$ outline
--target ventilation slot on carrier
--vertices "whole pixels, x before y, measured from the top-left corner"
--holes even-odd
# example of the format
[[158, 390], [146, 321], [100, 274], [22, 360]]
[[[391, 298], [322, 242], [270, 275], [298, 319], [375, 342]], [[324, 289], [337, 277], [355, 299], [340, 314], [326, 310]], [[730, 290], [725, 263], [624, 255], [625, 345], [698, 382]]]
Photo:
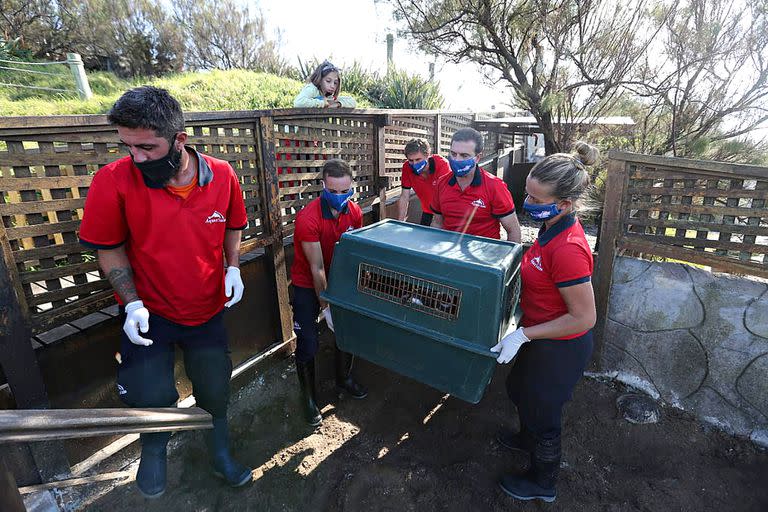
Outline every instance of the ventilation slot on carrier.
[[372, 265], [360, 263], [358, 277], [358, 291], [425, 313], [445, 319], [455, 320], [458, 316], [461, 300], [461, 291], [452, 287]]

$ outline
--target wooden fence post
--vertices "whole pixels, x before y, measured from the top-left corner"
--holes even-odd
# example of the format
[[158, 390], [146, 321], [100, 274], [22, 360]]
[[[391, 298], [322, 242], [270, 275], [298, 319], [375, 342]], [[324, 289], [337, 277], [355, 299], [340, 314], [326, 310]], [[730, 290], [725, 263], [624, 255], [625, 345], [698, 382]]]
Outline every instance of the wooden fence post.
[[[292, 316], [289, 299], [288, 280], [287, 275], [280, 204], [279, 185], [276, 163], [275, 149], [274, 120], [272, 116], [259, 117], [255, 132], [256, 138], [256, 147], [259, 154], [263, 170], [259, 175], [260, 186], [263, 193], [261, 208], [263, 213], [264, 228], [272, 242], [264, 248], [275, 279], [275, 287], [279, 319], [279, 329], [278, 336], [281, 341], [288, 341], [294, 338]], [[296, 348], [292, 346], [291, 351]]]
[[434, 128], [435, 142], [433, 148], [434, 154], [441, 154], [442, 128], [442, 116], [439, 112], [435, 114], [434, 124]]
[[597, 321], [594, 329], [595, 341], [592, 363], [592, 368], [598, 368], [601, 363], [609, 305], [609, 301], [617, 239], [622, 229], [622, 216], [628, 177], [626, 162], [611, 158], [609, 162], [606, 183], [604, 208], [602, 217], [600, 247], [595, 273], [596, 286], [595, 290]]
[[[23, 297], [23, 290], [15, 278], [15, 265], [4, 225], [0, 224], [0, 364], [18, 409], [48, 409], [49, 402], [41, 372], [31, 342], [31, 330], [28, 312], [21, 304]], [[70, 467], [62, 444], [57, 441], [30, 444], [33, 461], [42, 482], [54, 477], [68, 474]]]
[[25, 512], [26, 510], [23, 500], [19, 492], [14, 476], [3, 457], [0, 457], [0, 510], [7, 512]]
[[379, 198], [379, 220], [386, 219], [386, 195], [388, 183], [388, 179], [386, 175], [386, 158], [385, 135], [386, 126], [391, 125], [393, 121], [391, 115], [387, 114], [379, 114], [374, 117], [374, 166], [373, 170], [374, 178], [374, 182]]
[[86, 100], [91, 99], [93, 95], [89, 83], [87, 76], [85, 72], [83, 62], [80, 55], [76, 53], [67, 53], [67, 63], [69, 66], [75, 80], [77, 90], [81, 100]]

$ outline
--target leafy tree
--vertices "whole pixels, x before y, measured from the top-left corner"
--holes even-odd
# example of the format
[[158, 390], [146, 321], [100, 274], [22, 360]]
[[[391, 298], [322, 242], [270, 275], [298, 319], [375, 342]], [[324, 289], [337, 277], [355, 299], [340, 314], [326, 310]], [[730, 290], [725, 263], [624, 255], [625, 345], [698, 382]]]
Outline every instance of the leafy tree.
[[527, 109], [536, 119], [544, 135], [547, 154], [565, 148], [583, 123], [588, 123], [608, 110], [621, 92], [623, 85], [636, 79], [635, 62], [644, 55], [665, 16], [652, 16], [646, 0], [392, 0], [396, 17], [404, 21], [409, 35], [422, 50], [458, 63], [470, 61], [482, 65], [488, 80], [506, 82], [514, 92], [514, 105]]
[[189, 49], [189, 57], [186, 64], [192, 69], [233, 69], [237, 68], [258, 70], [284, 74], [287, 69], [287, 65], [277, 52], [278, 42], [268, 37], [265, 21], [260, 12], [252, 10], [247, 4], [243, 5], [233, 0], [178, 0], [175, 5], [176, 20], [184, 30], [185, 39]]
[[649, 152], [688, 157], [699, 157], [708, 155], [727, 160], [748, 156], [748, 151], [762, 147], [741, 137], [768, 119], [768, 5], [762, 0], [689, 0], [676, 3], [664, 22], [663, 36], [658, 49], [644, 59], [646, 77], [638, 84], [631, 84], [629, 88], [640, 97], [645, 108], [643, 119], [652, 119], [656, 129], [665, 135], [661, 138], [648, 141], [642, 149]]

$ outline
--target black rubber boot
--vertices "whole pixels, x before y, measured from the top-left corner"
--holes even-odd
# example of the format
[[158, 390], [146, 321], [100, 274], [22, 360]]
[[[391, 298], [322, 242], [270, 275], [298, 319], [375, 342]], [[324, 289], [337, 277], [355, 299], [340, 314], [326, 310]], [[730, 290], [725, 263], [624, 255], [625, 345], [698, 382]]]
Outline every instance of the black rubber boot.
[[530, 456], [533, 450], [535, 444], [532, 433], [524, 426], [521, 426], [520, 432], [514, 432], [509, 429], [500, 429], [496, 437], [498, 443], [509, 450], [523, 452]]
[[340, 350], [336, 346], [335, 351], [336, 384], [337, 390], [347, 392], [353, 399], [365, 399], [368, 395], [368, 390], [362, 385], [355, 381], [352, 373], [354, 361], [354, 356]]
[[170, 431], [169, 432], [153, 433], [141, 434], [140, 437], [142, 446], [140, 463], [136, 478], [136, 483], [140, 492], [144, 497], [152, 499], [162, 496], [166, 489], [167, 477], [167, 444], [171, 435]]
[[218, 477], [223, 479], [232, 487], [239, 487], [244, 485], [252, 480], [252, 470], [236, 461], [231, 455], [229, 447], [229, 438], [228, 427], [226, 418], [213, 418], [213, 429], [206, 432], [206, 440], [211, 458], [214, 474]]
[[524, 475], [503, 475], [499, 482], [501, 489], [507, 494], [517, 499], [524, 500], [540, 499], [546, 502], [554, 502], [556, 498], [556, 491], [555, 487], [560, 464], [561, 451], [560, 435], [550, 439], [536, 438], [532, 458], [531, 468]]
[[300, 386], [302, 401], [302, 406], [304, 410], [306, 420], [310, 426], [319, 426], [322, 422], [322, 415], [317, 405], [315, 381], [315, 363], [313, 358], [311, 361], [302, 363], [296, 360], [297, 373]]

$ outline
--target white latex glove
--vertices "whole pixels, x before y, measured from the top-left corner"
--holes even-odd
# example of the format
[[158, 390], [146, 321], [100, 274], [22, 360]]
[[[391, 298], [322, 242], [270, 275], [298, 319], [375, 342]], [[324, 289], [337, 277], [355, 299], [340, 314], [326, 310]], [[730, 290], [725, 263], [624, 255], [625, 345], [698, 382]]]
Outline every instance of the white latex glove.
[[240, 301], [243, 295], [244, 289], [244, 285], [241, 276], [239, 267], [230, 266], [226, 268], [225, 281], [225, 293], [226, 297], [233, 297], [224, 304], [228, 308]]
[[511, 333], [503, 337], [500, 342], [490, 349], [493, 352], [500, 353], [497, 362], [503, 364], [510, 362], [516, 355], [523, 344], [531, 340], [525, 335], [522, 326]]
[[131, 342], [137, 345], [148, 346], [153, 344], [152, 340], [140, 336], [139, 330], [143, 333], [148, 332], [149, 328], [148, 319], [149, 321], [149, 312], [144, 306], [142, 300], [135, 300], [125, 305], [126, 319], [123, 329]]
[[332, 318], [330, 308], [331, 307], [327, 306], [322, 310], [322, 316], [323, 316], [325, 320], [327, 325], [331, 331], [335, 332]]

